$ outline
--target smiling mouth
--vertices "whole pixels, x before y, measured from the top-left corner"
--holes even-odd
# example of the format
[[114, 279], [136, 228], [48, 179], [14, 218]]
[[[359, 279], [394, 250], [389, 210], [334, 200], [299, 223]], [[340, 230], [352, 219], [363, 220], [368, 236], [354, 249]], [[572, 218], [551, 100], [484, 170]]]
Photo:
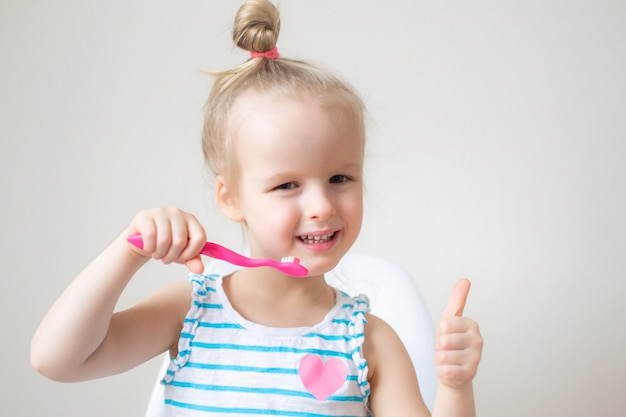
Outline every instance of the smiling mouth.
[[337, 232], [333, 232], [329, 234], [319, 235], [306, 235], [298, 236], [298, 237], [303, 243], [308, 244], [318, 244], [325, 243], [333, 239], [336, 233]]

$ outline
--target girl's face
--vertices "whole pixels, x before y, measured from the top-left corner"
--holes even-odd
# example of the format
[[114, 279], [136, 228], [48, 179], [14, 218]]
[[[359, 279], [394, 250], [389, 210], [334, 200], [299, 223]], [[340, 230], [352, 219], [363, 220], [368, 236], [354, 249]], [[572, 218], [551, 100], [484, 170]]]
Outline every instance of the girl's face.
[[295, 256], [304, 261], [311, 275], [323, 274], [333, 268], [356, 240], [362, 223], [362, 173], [364, 150], [363, 130], [347, 110], [340, 107], [322, 107], [310, 97], [294, 98], [283, 95], [248, 93], [239, 98], [232, 111], [230, 123], [239, 175], [239, 181], [232, 193], [231, 219], [244, 222], [252, 256], [279, 259], [285, 256]]

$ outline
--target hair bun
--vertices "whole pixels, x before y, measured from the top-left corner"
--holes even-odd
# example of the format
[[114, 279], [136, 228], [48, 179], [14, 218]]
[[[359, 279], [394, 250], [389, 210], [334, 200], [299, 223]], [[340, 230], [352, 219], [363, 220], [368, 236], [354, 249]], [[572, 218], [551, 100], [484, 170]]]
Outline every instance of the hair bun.
[[280, 19], [278, 10], [275, 5], [268, 0], [247, 0], [239, 9], [235, 18], [233, 30], [233, 42], [240, 48], [250, 52], [265, 52], [275, 48], [280, 30]]

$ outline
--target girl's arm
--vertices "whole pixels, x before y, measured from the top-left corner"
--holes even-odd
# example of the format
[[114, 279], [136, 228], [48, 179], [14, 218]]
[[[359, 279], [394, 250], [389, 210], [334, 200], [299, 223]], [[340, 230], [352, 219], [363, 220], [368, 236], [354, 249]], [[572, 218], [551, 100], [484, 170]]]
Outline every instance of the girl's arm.
[[364, 356], [367, 360], [368, 366], [368, 379], [371, 387], [370, 404], [373, 415], [377, 417], [426, 417], [430, 415], [429, 411], [423, 401], [412, 362], [400, 338], [388, 324], [376, 316], [368, 315], [365, 327]]
[[[36, 370], [49, 378], [62, 381], [76, 381], [96, 378], [125, 371], [170, 348], [174, 348], [185, 312], [189, 307], [189, 289], [187, 283], [179, 283], [156, 293], [129, 309], [114, 314], [115, 306], [122, 292], [135, 273], [152, 257], [167, 263], [173, 262], [186, 263], [193, 272], [202, 272], [202, 265], [198, 254], [206, 238], [202, 228], [193, 216], [176, 209], [156, 209], [138, 214], [127, 230], [83, 270], [60, 296], [43, 319], [31, 342], [31, 363]], [[126, 242], [126, 236], [132, 233], [142, 233], [145, 249], [140, 250]]]
[[[477, 324], [473, 320], [461, 316], [469, 289], [469, 281], [461, 279], [455, 288], [445, 313], [439, 323], [435, 343], [435, 363], [439, 381], [435, 401], [432, 412], [432, 417], [476, 417], [472, 382], [480, 360], [483, 343]], [[371, 374], [370, 378], [371, 390], [371, 407], [374, 415], [378, 417], [408, 416], [423, 417], [430, 415], [421, 397], [414, 369], [409, 356], [399, 338], [387, 323], [375, 317], [369, 317], [366, 326], [366, 336], [364, 348], [364, 354], [367, 359]]]

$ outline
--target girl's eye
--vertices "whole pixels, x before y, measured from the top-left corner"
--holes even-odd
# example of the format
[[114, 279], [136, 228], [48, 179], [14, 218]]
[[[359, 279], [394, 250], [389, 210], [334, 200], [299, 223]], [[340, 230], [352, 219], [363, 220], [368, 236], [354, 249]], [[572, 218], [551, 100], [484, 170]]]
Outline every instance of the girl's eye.
[[343, 183], [349, 181], [349, 178], [345, 175], [335, 175], [330, 178], [329, 183]]
[[296, 184], [292, 182], [288, 182], [275, 187], [276, 190], [290, 190], [296, 188], [297, 186]]

